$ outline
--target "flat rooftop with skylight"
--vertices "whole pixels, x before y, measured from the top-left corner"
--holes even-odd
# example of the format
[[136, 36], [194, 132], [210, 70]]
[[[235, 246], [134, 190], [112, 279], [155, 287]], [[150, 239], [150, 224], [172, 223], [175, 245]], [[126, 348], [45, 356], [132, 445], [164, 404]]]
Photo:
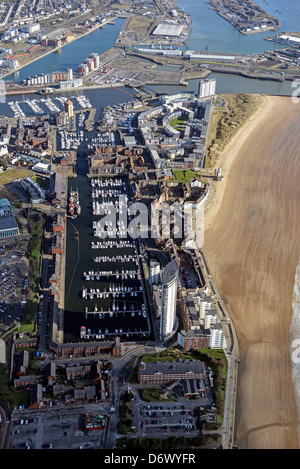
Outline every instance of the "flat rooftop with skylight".
[[155, 29], [152, 34], [156, 36], [170, 36], [179, 37], [182, 33], [184, 29], [184, 25], [174, 24], [170, 24], [160, 23]]

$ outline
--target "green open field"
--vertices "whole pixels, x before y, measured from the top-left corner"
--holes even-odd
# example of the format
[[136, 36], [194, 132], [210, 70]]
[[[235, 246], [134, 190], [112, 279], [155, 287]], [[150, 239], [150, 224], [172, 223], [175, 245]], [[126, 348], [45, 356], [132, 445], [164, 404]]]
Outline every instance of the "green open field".
[[127, 27], [127, 32], [132, 32], [137, 34], [138, 35], [144, 34], [148, 31], [149, 33], [151, 29], [153, 24], [153, 20], [151, 18], [144, 16], [136, 15], [131, 18]]
[[173, 119], [170, 123], [171, 126], [177, 130], [183, 130], [186, 120], [185, 121], [184, 117], [180, 116], [180, 117]]
[[22, 179], [30, 176], [34, 173], [30, 170], [29, 170], [21, 168], [10, 168], [0, 174], [0, 185], [2, 184], [3, 185], [8, 184], [14, 180], [20, 178], [18, 179]]
[[193, 170], [177, 170], [173, 172], [176, 179], [179, 183], [189, 183], [192, 178], [200, 176], [200, 173]]
[[163, 398], [161, 397], [163, 393], [160, 388], [148, 388], [140, 390], [143, 400], [147, 401], [148, 402], [169, 402], [174, 401], [176, 400], [171, 397], [167, 397]]
[[44, 178], [39, 176], [35, 176], [31, 178], [36, 182], [37, 183], [38, 183], [41, 188], [47, 188], [49, 184], [49, 180], [48, 178]]
[[[12, 384], [9, 381], [9, 374], [7, 369], [6, 364], [0, 364], [0, 399], [4, 401], [8, 407], [12, 410], [14, 406], [26, 405], [30, 404], [31, 390], [25, 390], [19, 391], [14, 389]], [[38, 374], [39, 360], [30, 357], [29, 364], [29, 369], [28, 374]]]

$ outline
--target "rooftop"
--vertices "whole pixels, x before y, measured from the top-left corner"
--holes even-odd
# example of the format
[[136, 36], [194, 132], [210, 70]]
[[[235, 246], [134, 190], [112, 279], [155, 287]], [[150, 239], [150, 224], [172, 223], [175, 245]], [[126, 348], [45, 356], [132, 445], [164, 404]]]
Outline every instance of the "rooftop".
[[139, 370], [140, 374], [154, 374], [161, 373], [159, 374], [182, 373], [204, 373], [206, 372], [204, 363], [198, 360], [177, 360], [172, 362], [162, 362], [142, 363], [139, 364], [143, 366]]
[[160, 23], [156, 28], [153, 33], [153, 35], [172, 36], [174, 36], [179, 37], [182, 33], [184, 27], [183, 25], [171, 24]]
[[162, 278], [163, 284], [167, 284], [174, 280], [178, 275], [179, 271], [179, 267], [177, 262], [176, 260], [172, 260], [172, 261], [168, 263], [164, 269], [162, 276]]
[[4, 198], [5, 199], [0, 199], [0, 232], [13, 229], [18, 229], [18, 226], [16, 221], [12, 213], [10, 205], [8, 200]]

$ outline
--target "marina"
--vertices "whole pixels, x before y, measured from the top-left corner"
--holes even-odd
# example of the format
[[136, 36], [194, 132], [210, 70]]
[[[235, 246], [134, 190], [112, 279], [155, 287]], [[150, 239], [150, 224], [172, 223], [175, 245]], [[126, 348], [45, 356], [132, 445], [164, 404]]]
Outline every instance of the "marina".
[[84, 140], [84, 138], [83, 131], [70, 132], [63, 130], [59, 130], [58, 133], [60, 136], [60, 146], [62, 150], [77, 149], [79, 146]]
[[98, 146], [101, 145], [115, 145], [115, 136], [113, 132], [109, 132], [105, 131], [103, 132], [98, 132], [96, 137], [91, 138], [90, 142], [87, 147], [89, 148], [87, 149], [93, 149]]
[[[138, 270], [136, 270], [130, 269], [132, 270], [125, 269], [127, 270], [122, 269], [121, 273], [119, 270], [115, 271], [111, 270], [99, 271], [94, 271], [84, 272], [83, 275], [84, 280], [89, 281], [100, 280], [102, 276], [103, 277], [107, 278], [114, 277], [118, 280], [118, 279], [122, 279], [122, 280], [130, 278], [132, 279], [135, 278], [140, 278], [140, 274]], [[94, 262], [98, 262], [96, 261], [94, 260]]]
[[[196, 441], [208, 443], [205, 433], [211, 433], [217, 444], [226, 449], [228, 440], [232, 448], [277, 447], [295, 447], [298, 421], [293, 398], [289, 348], [292, 289], [299, 245], [297, 234], [297, 188], [297, 144], [299, 133], [299, 112], [285, 99], [277, 103], [273, 96], [264, 106], [264, 120], [258, 116], [243, 131], [220, 164], [225, 173], [226, 191], [223, 183], [212, 183], [216, 219], [205, 223], [207, 234], [204, 247], [208, 260], [202, 252], [186, 261], [184, 249], [179, 252], [178, 259], [182, 276], [170, 278], [162, 270], [168, 257], [176, 257], [177, 253], [174, 245], [150, 242], [144, 246], [129, 222], [128, 203], [133, 192], [138, 200], [151, 201], [156, 191], [148, 191], [148, 185], [162, 195], [159, 201], [181, 195], [178, 190], [169, 189], [173, 184], [167, 171], [160, 171], [148, 182], [147, 166], [133, 160], [132, 169], [119, 170], [109, 154], [104, 158], [99, 146], [122, 138], [124, 131], [104, 132], [107, 123], [115, 130], [120, 122], [133, 134], [131, 115], [125, 120], [112, 109], [94, 126], [106, 100], [114, 100], [113, 88], [99, 93], [91, 81], [85, 97], [93, 97], [93, 105], [83, 96], [71, 96], [74, 105], [65, 124], [61, 115], [55, 128], [51, 127], [61, 148], [78, 150], [62, 156], [62, 166], [71, 163], [72, 168], [58, 168], [70, 180], [54, 181], [63, 196], [59, 208], [65, 218], [47, 219], [46, 229], [53, 228], [53, 232], [45, 242], [42, 284], [54, 283], [45, 295], [35, 295], [34, 299], [45, 298], [34, 306], [47, 316], [47, 327], [42, 323], [43, 334], [38, 334], [39, 360], [45, 351], [48, 358], [66, 367], [67, 386], [57, 387], [58, 392], [65, 391], [66, 401], [72, 398], [71, 381], [79, 407], [84, 403], [81, 393], [90, 399], [94, 389], [99, 390], [111, 401], [101, 404], [104, 410], [113, 413], [111, 405], [117, 404], [103, 437], [103, 448], [114, 448], [122, 431], [118, 424], [118, 409], [131, 374], [141, 370], [138, 355], [157, 352], [176, 344], [165, 341], [163, 335], [152, 343], [151, 319], [156, 329], [159, 322], [163, 325], [164, 317], [178, 314], [178, 326], [191, 330], [191, 335], [198, 335], [201, 315], [205, 326], [216, 332], [228, 331], [242, 352], [240, 356], [227, 340], [223, 345], [227, 361], [221, 379], [216, 375], [213, 399], [218, 398], [209, 411], [224, 413], [222, 426], [220, 416], [214, 421], [207, 418], [207, 428], [202, 413], [199, 427], [206, 438]], [[218, 51], [220, 43], [228, 54], [250, 47], [250, 39], [241, 37], [237, 29], [212, 11], [207, 2], [189, 0], [185, 5], [195, 16], [194, 36], [184, 45], [188, 51], [195, 40], [195, 50]], [[272, 60], [266, 83], [230, 75], [230, 67], [222, 66], [224, 73], [219, 77], [217, 93], [244, 92], [288, 94], [289, 83], [270, 83], [274, 70]], [[65, 99], [45, 96], [41, 99], [9, 101], [9, 107], [20, 127], [32, 114], [41, 123], [45, 114], [50, 113], [50, 125], [55, 122], [55, 115], [64, 108]], [[151, 293], [148, 297], [144, 275], [159, 278], [159, 271], [163, 273], [161, 298], [157, 297], [150, 318]], [[206, 284], [203, 296], [193, 297], [192, 261], [201, 271], [202, 259]], [[89, 373], [88, 366], [94, 360], [98, 360], [97, 371], [108, 361], [113, 363], [113, 371], [102, 378]], [[186, 305], [192, 309], [190, 324], [186, 310], [176, 300], [176, 282], [179, 290], [184, 280], [186, 287]], [[159, 355], [175, 360], [171, 367], [180, 372], [178, 345], [183, 348], [184, 358], [188, 351], [178, 342], [175, 348]], [[221, 324], [215, 324], [215, 311], [205, 311], [208, 294], [221, 314]], [[223, 362], [219, 350], [209, 354], [213, 364], [219, 365]], [[262, 35], [253, 39], [253, 51], [258, 51], [257, 44], [264, 48]], [[93, 150], [99, 147], [97, 167], [91, 165]], [[47, 405], [51, 383], [48, 379], [47, 396], [34, 407]], [[293, 333], [296, 340], [299, 329], [295, 310]], [[172, 81], [165, 77], [166, 92], [173, 92]], [[120, 83], [129, 73], [136, 80], [135, 68], [128, 72], [124, 69]], [[13, 372], [14, 346], [7, 362]], [[188, 181], [183, 190], [183, 200], [188, 199]], [[129, 176], [108, 178], [104, 175], [119, 173]], [[126, 51], [119, 48], [121, 68]], [[144, 66], [151, 79], [152, 63]], [[161, 265], [149, 263], [151, 256], [156, 257]], [[63, 396], [59, 395], [58, 403], [63, 413]], [[73, 379], [75, 375], [84, 377], [79, 384]], [[47, 360], [37, 366], [48, 369]], [[193, 81], [186, 89], [197, 86], [199, 82]], [[115, 78], [120, 77], [118, 69], [113, 69]], [[60, 344], [56, 349], [52, 347], [54, 339]], [[97, 358], [100, 353], [116, 355]], [[138, 436], [147, 437], [141, 428]], [[91, 179], [96, 172], [103, 177]], [[269, 8], [280, 5], [274, 0]], [[20, 383], [29, 378], [18, 376]], [[164, 2], [160, 6], [164, 11], [168, 4]], [[299, 383], [294, 396], [299, 397]], [[212, 22], [205, 14], [216, 17]], [[147, 165], [150, 155], [144, 153]], [[299, 372], [293, 367], [293, 378]], [[287, 5], [291, 0], [279, 0]], [[49, 355], [44, 345], [50, 345]], [[233, 128], [237, 121], [230, 119]], [[133, 411], [137, 402], [131, 402]], [[64, 91], [65, 96], [75, 93]], [[52, 214], [56, 208], [48, 207]]]
[[[114, 298], [123, 298], [130, 295], [132, 297], [137, 297], [138, 295], [142, 295], [142, 291], [141, 287], [133, 289], [133, 287], [127, 287], [123, 285], [111, 283], [108, 289], [106, 287], [104, 290], [94, 289], [90, 288], [90, 289], [83, 287], [82, 292], [82, 298], [91, 299], [96, 295], [97, 298], [108, 298], [111, 296]], [[92, 294], [92, 298], [91, 297]]]
[[[71, 331], [73, 341], [87, 341], [119, 336], [121, 340], [145, 340], [151, 338], [151, 327], [145, 291], [138, 241], [131, 237], [131, 230], [126, 226], [129, 219], [127, 212], [127, 206], [129, 199], [127, 182], [126, 178], [87, 178], [85, 173], [85, 178], [80, 178], [78, 191], [80, 195], [81, 204], [92, 209], [84, 211], [79, 219], [70, 220], [69, 224], [80, 223], [79, 230], [76, 224], [79, 235], [78, 244], [84, 243], [85, 256], [81, 258], [80, 266], [75, 273], [72, 286], [72, 292], [78, 291], [77, 297], [69, 301], [73, 306], [69, 314], [68, 309], [69, 300], [66, 302], [65, 321], [65, 334], [68, 338]], [[124, 223], [120, 223], [113, 226], [112, 220], [108, 220], [110, 211], [120, 213], [121, 209], [124, 216]], [[84, 236], [81, 228], [84, 224], [89, 234]], [[83, 164], [84, 157], [78, 157], [79, 164]], [[95, 263], [102, 267], [96, 269], [92, 267]], [[79, 271], [82, 265], [88, 267]], [[100, 236], [102, 240], [94, 240]], [[74, 238], [74, 254], [76, 241]], [[98, 249], [95, 257], [95, 249]]]
[[[60, 145], [61, 149], [77, 149], [83, 142], [87, 142], [87, 139], [84, 135], [84, 131], [80, 129], [81, 130], [67, 130], [63, 128], [59, 128], [58, 133], [60, 137]], [[91, 138], [87, 146], [88, 150], [93, 150], [100, 145], [115, 145], [115, 137], [111, 135], [111, 132], [98, 132], [95, 137]], [[79, 128], [83, 127], [83, 123], [85, 119], [84, 114], [80, 113], [78, 119], [78, 126]]]
[[[64, 108], [64, 104], [68, 98], [75, 101], [76, 105], [76, 109], [86, 111], [93, 107], [89, 98], [83, 94], [81, 94], [77, 96], [65, 97], [60, 96], [58, 97], [54, 97], [31, 98], [23, 96], [23, 99], [13, 100], [6, 102], [13, 114], [13, 117], [18, 118], [26, 119], [27, 117], [51, 114], [56, 114], [62, 112]], [[79, 122], [82, 127], [84, 118], [84, 112], [80, 116]]]
[[115, 256], [111, 257], [107, 256], [99, 256], [94, 258], [94, 262], [119, 262], [123, 263], [124, 262], [136, 262], [138, 265], [138, 261], [136, 256], [132, 255], [125, 255], [123, 256]]
[[81, 212], [81, 208], [79, 199], [79, 195], [78, 188], [76, 191], [71, 189], [69, 195], [68, 214], [73, 218], [80, 216]]
[[35, 100], [26, 99], [25, 101], [28, 106], [30, 106], [30, 107], [35, 114], [43, 114], [43, 112], [41, 108], [38, 104], [38, 102], [39, 101]]
[[114, 247], [119, 248], [126, 248], [126, 247], [130, 248], [134, 248], [134, 243], [129, 240], [113, 241], [115, 240], [107, 240], [109, 241], [104, 241], [100, 242], [100, 241], [95, 242], [91, 242], [91, 248], [94, 249], [105, 249]]
[[[249, 36], [240, 34], [230, 23], [219, 16], [204, 2], [199, 2], [195, 0], [188, 0], [188, 2], [179, 2], [178, 7], [193, 13], [193, 27], [187, 38], [188, 49], [202, 51], [217, 51], [221, 53], [238, 53], [246, 55], [285, 46], [271, 43], [264, 40], [271, 34], [267, 31], [259, 34]], [[96, 52], [100, 55], [113, 47], [124, 22], [124, 18], [118, 18], [114, 23], [103, 29], [98, 29], [67, 45], [60, 49], [60, 53], [52, 53], [24, 67], [18, 72], [5, 77], [5, 81], [21, 82], [31, 76], [39, 75], [42, 71], [49, 74], [54, 68], [58, 70], [66, 70], [71, 67], [75, 69], [95, 48], [97, 43]], [[217, 73], [218, 81], [218, 91], [222, 93], [247, 92], [254, 93], [258, 90], [268, 94], [292, 94], [290, 83], [265, 82], [227, 74]], [[295, 5], [291, 0], [284, 1], [276, 0], [267, 6], [268, 12], [276, 17], [278, 8], [283, 13], [280, 18], [283, 31], [298, 31], [298, 18]], [[85, 94], [93, 101], [92, 105], [98, 108], [101, 100], [101, 107], [104, 102], [110, 105], [111, 91], [103, 90], [87, 90]], [[177, 88], [181, 89], [183, 87], [170, 85], [166, 86], [153, 85], [153, 90], [161, 91], [166, 89], [170, 92], [175, 92]], [[196, 80], [190, 80], [187, 89], [194, 91], [197, 86]], [[265, 0], [258, 0], [258, 4], [265, 7]]]
[[[127, 237], [127, 217], [130, 221], [131, 217], [127, 215], [128, 201], [128, 197], [126, 194], [126, 187], [119, 186], [117, 189], [113, 187], [102, 187], [99, 183], [99, 178], [94, 182], [92, 178], [91, 183], [92, 189], [91, 196], [93, 200], [92, 203], [92, 215], [111, 215], [111, 217], [106, 217], [104, 225], [102, 220], [95, 221], [93, 222], [94, 236], [103, 238], [109, 236]], [[117, 214], [121, 215], [115, 223], [114, 217]], [[132, 229], [129, 228], [131, 236], [133, 234]]]
[[104, 311], [102, 307], [100, 311], [97, 306], [96, 304], [93, 311], [89, 311], [87, 306], [85, 312], [85, 316], [87, 319], [89, 315], [98, 315], [99, 319], [101, 319], [106, 315], [108, 314], [111, 318], [116, 317], [121, 313], [124, 317], [126, 313], [130, 313], [130, 317], [135, 317], [135, 314], [142, 315], [145, 319], [147, 316], [146, 311], [142, 309], [135, 309], [135, 305], [131, 305], [130, 309], [127, 309], [126, 303], [124, 301], [124, 307], [120, 307], [118, 303], [113, 302], [112, 305], [112, 309], [108, 309], [107, 311]]
[[[206, 281], [205, 294], [210, 295], [223, 314], [219, 327], [238, 334], [237, 344], [243, 349], [240, 358], [233, 348], [223, 346], [228, 362], [221, 380], [215, 380], [217, 400], [221, 386], [224, 403], [216, 401], [217, 410], [224, 414], [223, 424], [217, 419], [218, 430], [215, 434], [225, 450], [228, 439], [234, 448], [296, 446], [297, 416], [293, 398], [289, 348], [292, 289], [299, 245], [297, 234], [297, 160], [297, 140], [299, 125], [299, 114], [286, 99], [279, 103], [273, 98], [264, 106], [265, 118], [249, 125], [221, 161], [226, 177], [226, 192], [223, 183], [214, 183], [214, 205], [218, 203], [214, 221], [206, 224], [205, 251], [208, 255], [208, 264], [203, 253]], [[62, 148], [79, 150], [69, 158], [73, 166], [68, 188], [63, 180], [62, 194], [68, 197], [68, 215], [64, 222], [64, 235], [53, 235], [53, 248], [62, 250], [62, 257], [54, 256], [57, 268], [62, 266], [61, 275], [52, 276], [57, 283], [51, 289], [59, 303], [48, 304], [50, 294], [45, 295], [44, 303], [53, 326], [47, 342], [59, 341], [61, 355], [54, 355], [54, 359], [64, 356], [65, 365], [88, 364], [96, 353], [112, 353], [113, 372], [102, 376], [114, 382], [107, 390], [107, 397], [118, 404], [129, 378], [128, 368], [136, 374], [137, 355], [162, 350], [171, 343], [147, 342], [152, 339], [151, 320], [163, 323], [168, 285], [164, 275], [162, 302], [157, 301], [150, 319], [151, 296], [146, 296], [144, 273], [148, 275], [149, 257], [154, 254], [154, 244], [140, 248], [140, 239], [134, 237], [127, 206], [133, 192], [138, 200], [150, 194], [140, 190], [125, 176], [120, 179], [103, 177], [92, 179], [89, 150], [96, 149], [99, 144], [115, 142], [122, 133], [102, 132], [106, 125], [101, 123], [90, 132], [106, 99], [113, 100], [113, 89], [102, 92], [89, 88], [86, 96], [93, 96], [93, 106], [73, 95], [75, 119], [70, 119], [68, 131], [54, 132]], [[185, 47], [191, 49], [191, 40], [196, 42], [195, 50], [219, 50], [220, 42], [227, 54], [248, 47], [250, 38], [240, 38], [239, 31], [214, 13], [206, 2], [190, 1], [184, 6], [191, 11], [195, 10], [194, 35]], [[292, 91], [289, 83], [267, 83], [231, 75], [224, 65], [224, 74], [219, 76], [217, 93], [244, 92], [287, 94]], [[58, 98], [43, 96], [47, 99], [10, 101], [10, 110], [22, 123], [32, 115], [39, 117], [47, 113], [56, 114], [65, 103]], [[103, 438], [103, 446], [114, 448], [113, 438], [119, 438], [117, 405]], [[111, 159], [110, 155], [99, 162], [98, 174], [117, 173], [115, 164], [103, 166]], [[168, 254], [172, 256], [170, 245], [165, 243], [166, 253], [158, 252], [162, 245], [156, 245], [161, 268]], [[198, 322], [185, 325], [185, 311], [179, 309], [179, 326], [197, 329]], [[87, 387], [87, 374], [74, 393], [77, 398]], [[188, 279], [192, 262], [184, 265], [184, 253], [178, 257]], [[211, 310], [208, 327], [218, 332]], [[262, 36], [253, 39], [253, 49], [258, 50], [254, 42], [264, 48]], [[103, 117], [114, 127], [113, 110]], [[210, 22], [202, 13], [204, 9], [217, 18]], [[297, 338], [298, 324], [294, 315], [293, 334]], [[51, 267], [45, 246], [45, 270]], [[75, 372], [83, 376], [84, 368], [74, 368]], [[195, 81], [187, 85], [189, 90], [199, 84]], [[174, 93], [174, 88], [168, 84], [165, 91]], [[132, 131], [130, 117], [127, 122], [128, 132]], [[206, 310], [204, 298], [199, 299], [199, 303]], [[157, 175], [158, 189], [164, 186]], [[173, 369], [180, 371], [180, 365], [174, 362]], [[274, 0], [270, 8], [278, 5], [279, 0]], [[65, 211], [65, 197], [60, 209]], [[174, 356], [179, 363], [177, 347]], [[226, 320], [226, 304], [230, 313]], [[269, 77], [274, 73], [272, 62]], [[126, 343], [119, 347], [119, 338]], [[298, 372], [295, 365], [292, 379]], [[209, 424], [208, 433], [215, 432]], [[103, 403], [108, 414], [109, 404]], [[286, 6], [291, 0], [281, 0]], [[60, 229], [55, 219], [55, 231]], [[299, 397], [299, 383], [295, 395]], [[72, 393], [67, 385], [67, 396]], [[202, 421], [200, 431], [206, 427]], [[196, 24], [201, 17], [201, 27]], [[105, 351], [110, 341], [110, 351]], [[143, 346], [138, 352], [136, 345]]]
[[19, 118], [24, 119], [26, 118], [26, 116], [24, 112], [21, 108], [19, 102], [18, 102], [10, 101], [12, 102], [8, 102], [8, 106], [9, 106], [13, 113], [15, 118]]

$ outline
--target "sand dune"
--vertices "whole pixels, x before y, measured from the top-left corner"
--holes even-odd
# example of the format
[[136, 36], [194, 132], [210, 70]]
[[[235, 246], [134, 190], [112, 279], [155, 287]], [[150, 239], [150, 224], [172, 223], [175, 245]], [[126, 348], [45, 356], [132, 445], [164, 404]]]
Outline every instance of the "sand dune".
[[292, 379], [289, 330], [292, 316], [292, 303], [295, 275], [300, 253], [300, 105], [293, 104], [291, 98], [279, 97], [265, 97], [262, 109], [240, 133], [226, 149], [219, 164], [224, 175], [224, 181], [217, 183], [217, 195], [205, 218], [205, 236], [204, 249], [221, 294], [228, 298], [228, 309], [234, 322], [242, 354], [238, 399], [238, 419], [236, 433], [236, 444], [243, 448], [298, 448], [298, 419]]

